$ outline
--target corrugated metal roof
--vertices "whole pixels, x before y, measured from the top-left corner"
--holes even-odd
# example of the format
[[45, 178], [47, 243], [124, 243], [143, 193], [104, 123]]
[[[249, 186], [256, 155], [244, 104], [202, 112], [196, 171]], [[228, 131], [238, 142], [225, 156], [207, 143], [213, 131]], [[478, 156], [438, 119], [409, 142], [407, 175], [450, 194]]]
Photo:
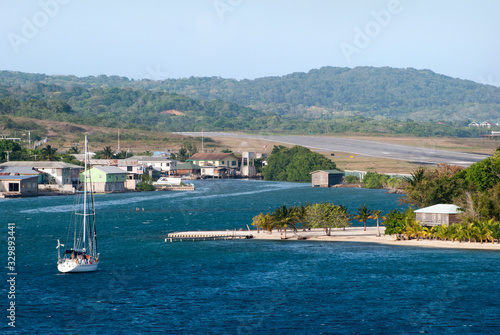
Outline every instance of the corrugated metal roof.
[[43, 168], [81, 168], [81, 166], [76, 165], [63, 162], [55, 161], [9, 161], [0, 165], [1, 166], [5, 166], [18, 167], [22, 166], [26, 167]]
[[447, 214], [458, 214], [462, 213], [462, 212], [458, 206], [451, 204], [438, 204], [436, 205], [435, 205], [415, 210], [415, 213], [428, 213]]
[[232, 156], [237, 159], [238, 159], [234, 154], [230, 153], [196, 153], [189, 158], [189, 160], [193, 161], [194, 160], [205, 160], [216, 161], [225, 159], [227, 157]]
[[32, 179], [30, 178], [37, 179], [38, 181], [38, 176], [24, 176], [20, 175], [6, 176], [0, 175], [0, 180], [19, 180]]
[[127, 174], [127, 171], [125, 171], [121, 169], [114, 166], [94, 166], [93, 168], [97, 169], [104, 172], [108, 174]]
[[177, 168], [178, 170], [187, 169], [200, 169], [202, 168], [198, 165], [194, 163], [190, 162], [186, 163], [179, 163], [177, 164]]
[[126, 159], [131, 160], [132, 160], [140, 162], [171, 162], [172, 160], [168, 158], [164, 157], [145, 156], [133, 156]]
[[6, 166], [8, 167], [0, 168], [0, 173], [4, 174], [10, 174], [17, 173], [23, 175], [38, 175], [42, 173], [36, 170], [35, 170], [31, 167], [20, 166], [18, 167]]
[[318, 170], [310, 173], [312, 174], [320, 172], [323, 172], [331, 174], [344, 174], [344, 172], [339, 170]]

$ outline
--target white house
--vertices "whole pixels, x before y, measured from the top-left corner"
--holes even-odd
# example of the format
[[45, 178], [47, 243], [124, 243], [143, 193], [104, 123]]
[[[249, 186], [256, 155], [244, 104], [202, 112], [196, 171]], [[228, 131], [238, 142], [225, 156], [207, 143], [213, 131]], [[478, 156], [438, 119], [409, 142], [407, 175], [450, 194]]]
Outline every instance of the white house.
[[153, 168], [155, 170], [163, 172], [169, 175], [173, 175], [177, 174], [177, 161], [169, 159], [164, 157], [144, 156], [133, 156], [127, 159], [129, 160], [133, 160], [137, 161], [140, 165]]
[[0, 165], [0, 166], [19, 167], [24, 167], [33, 168], [50, 176], [51, 181], [58, 185], [76, 185], [78, 181], [80, 172], [83, 168], [80, 166], [63, 162], [55, 161], [10, 161]]

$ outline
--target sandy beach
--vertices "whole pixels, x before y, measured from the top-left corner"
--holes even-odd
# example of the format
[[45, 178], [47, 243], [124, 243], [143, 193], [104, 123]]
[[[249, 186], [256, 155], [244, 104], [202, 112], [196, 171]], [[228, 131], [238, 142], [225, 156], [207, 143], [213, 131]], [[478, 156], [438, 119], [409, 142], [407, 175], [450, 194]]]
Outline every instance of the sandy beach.
[[344, 230], [340, 229], [333, 229], [330, 237], [325, 235], [323, 229], [314, 229], [304, 232], [299, 230], [296, 235], [292, 231], [287, 231], [286, 240], [283, 234], [277, 231], [259, 233], [255, 230], [200, 231], [194, 231], [178, 232], [169, 234], [167, 238], [197, 238], [219, 236], [233, 236], [239, 238], [252, 235], [254, 240], [278, 240], [295, 241], [300, 240], [315, 241], [352, 242], [379, 243], [378, 244], [403, 246], [437, 248], [469, 249], [478, 250], [493, 250], [500, 251], [500, 244], [468, 242], [458, 242], [435, 240], [421, 239], [417, 241], [416, 239], [408, 240], [397, 240], [393, 237], [389, 235], [384, 235], [385, 227], [380, 227], [381, 237], [376, 237], [377, 227], [367, 227], [366, 231], [361, 227], [349, 227]]

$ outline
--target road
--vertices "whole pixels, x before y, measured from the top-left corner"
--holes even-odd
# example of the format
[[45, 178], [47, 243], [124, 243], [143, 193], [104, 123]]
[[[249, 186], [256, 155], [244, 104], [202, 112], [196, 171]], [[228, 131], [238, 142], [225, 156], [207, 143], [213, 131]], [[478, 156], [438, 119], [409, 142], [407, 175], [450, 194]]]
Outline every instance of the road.
[[[260, 135], [240, 134], [221, 132], [204, 132], [203, 136], [207, 137], [219, 137], [250, 138], [277, 142], [294, 145], [300, 145], [315, 150], [340, 152], [344, 152], [362, 156], [386, 158], [412, 162], [419, 164], [438, 164], [443, 163], [467, 167], [476, 162], [485, 159], [488, 155], [457, 152], [453, 151], [440, 150], [408, 146], [371, 141], [331, 137], [280, 135], [276, 136]], [[203, 135], [201, 132], [177, 132], [181, 135], [198, 137]]]

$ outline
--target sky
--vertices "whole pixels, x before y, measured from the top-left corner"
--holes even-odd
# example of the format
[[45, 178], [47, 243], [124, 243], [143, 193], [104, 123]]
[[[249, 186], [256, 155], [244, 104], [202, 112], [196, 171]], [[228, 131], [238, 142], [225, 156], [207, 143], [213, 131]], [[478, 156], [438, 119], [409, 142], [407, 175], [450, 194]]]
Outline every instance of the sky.
[[305, 72], [325, 66], [350, 67], [364, 66], [426, 69], [455, 78], [466, 79], [481, 83], [500, 86], [500, 1], [494, 0], [286, 0], [2, 0], [0, 4], [0, 70], [79, 76], [116, 75], [136, 79], [159, 79], [216, 76], [241, 80], [270, 76], [280, 76], [295, 72]]

